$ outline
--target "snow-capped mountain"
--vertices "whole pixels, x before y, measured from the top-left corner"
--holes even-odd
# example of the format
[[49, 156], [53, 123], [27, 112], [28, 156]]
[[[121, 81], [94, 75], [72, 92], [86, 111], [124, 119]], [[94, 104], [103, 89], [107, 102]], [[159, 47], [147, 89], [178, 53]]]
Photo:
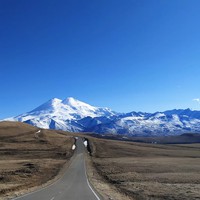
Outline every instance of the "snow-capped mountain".
[[99, 133], [104, 133], [123, 134], [139, 136], [139, 135], [148, 136], [171, 135], [176, 135], [188, 132], [195, 132], [200, 133], [200, 117], [196, 117], [200, 114], [200, 111], [189, 111], [188, 115], [185, 115], [185, 110], [177, 110], [177, 115], [175, 111], [170, 114], [166, 114], [165, 112], [158, 112], [153, 114], [147, 113], [135, 113], [131, 116], [119, 116], [107, 123], [102, 123], [90, 128], [86, 129], [87, 132], [93, 131]]
[[38, 127], [43, 128], [58, 129], [72, 131], [83, 131], [82, 125], [77, 123], [77, 121], [84, 118], [89, 116], [93, 118], [102, 116], [106, 116], [109, 117], [115, 115], [115, 112], [113, 112], [109, 109], [107, 108], [103, 108], [95, 107], [75, 99], [71, 97], [68, 98], [63, 100], [56, 98], [54, 98], [48, 101], [40, 106], [29, 112], [19, 115], [15, 117], [6, 119], [7, 120], [18, 121], [25, 122]]
[[118, 113], [106, 108], [95, 107], [70, 97], [63, 100], [55, 98], [48, 101], [35, 109], [31, 111], [12, 118], [6, 119], [5, 120], [19, 121], [28, 123], [35, 126], [42, 128], [46, 128], [71, 131], [75, 132], [79, 131], [84, 132], [94, 132], [104, 134], [108, 133], [115, 134], [140, 135], [150, 136], [151, 135], [157, 136], [160, 135], [170, 135], [181, 134], [187, 132], [200, 132], [200, 111], [193, 111], [189, 109], [169, 110], [170, 111], [151, 113], [138, 112], [122, 113]]

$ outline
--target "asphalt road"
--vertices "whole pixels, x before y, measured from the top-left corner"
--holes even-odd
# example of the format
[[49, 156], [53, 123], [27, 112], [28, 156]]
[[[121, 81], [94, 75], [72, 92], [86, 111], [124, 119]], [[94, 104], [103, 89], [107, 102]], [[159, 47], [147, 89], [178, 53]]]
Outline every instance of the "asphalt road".
[[78, 138], [76, 145], [76, 151], [75, 149], [74, 157], [71, 164], [61, 179], [49, 186], [45, 188], [25, 195], [14, 199], [12, 200], [100, 200], [100, 199], [96, 193], [91, 187], [89, 183], [87, 178], [85, 164], [84, 155], [85, 147], [83, 143], [82, 139]]

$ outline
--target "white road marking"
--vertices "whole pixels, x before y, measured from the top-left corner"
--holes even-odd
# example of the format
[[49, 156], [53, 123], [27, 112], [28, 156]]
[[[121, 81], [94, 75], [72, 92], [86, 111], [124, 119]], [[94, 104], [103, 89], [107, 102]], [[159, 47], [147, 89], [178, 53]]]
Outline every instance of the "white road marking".
[[85, 174], [87, 182], [88, 185], [90, 189], [93, 193], [97, 199], [97, 200], [101, 200], [100, 199], [96, 193], [91, 186], [88, 179], [86, 171], [85, 158], [84, 161]]
[[[34, 191], [24, 194], [24, 195], [13, 198], [12, 200], [16, 200], [27, 196], [30, 195], [35, 194], [33, 193], [37, 193], [51, 187], [52, 186], [56, 184], [61, 180], [63, 176], [62, 176], [54, 182], [44, 187]], [[88, 186], [93, 193], [97, 199], [97, 200], [101, 200], [95, 192], [91, 186], [88, 179], [86, 171], [85, 159], [84, 158], [84, 163], [85, 175]], [[56, 198], [54, 197], [50, 200], [54, 200]], [[62, 193], [61, 191], [58, 193]]]

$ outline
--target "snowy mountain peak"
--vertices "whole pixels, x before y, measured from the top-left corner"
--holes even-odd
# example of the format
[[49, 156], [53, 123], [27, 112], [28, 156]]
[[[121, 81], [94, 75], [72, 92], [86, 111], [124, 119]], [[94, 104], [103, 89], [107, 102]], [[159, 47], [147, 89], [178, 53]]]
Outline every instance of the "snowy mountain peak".
[[95, 107], [83, 102], [73, 98], [74, 97], [70, 97], [63, 100], [56, 98], [51, 99], [45, 103], [33, 110], [29, 112], [5, 120], [25, 122], [38, 127], [43, 128], [58, 129], [76, 132], [85, 132], [108, 133], [118, 134], [139, 135], [144, 135], [148, 136], [153, 135], [163, 135], [178, 134], [186, 132], [200, 132], [200, 111], [193, 111], [189, 109], [168, 110], [164, 112], [148, 113], [138, 112], [122, 113], [118, 113], [114, 112], [108, 108]]
[[51, 98], [53, 99], [49, 100], [49, 104], [55, 107], [62, 102], [62, 100], [57, 98]]
[[65, 99], [61, 102], [64, 104], [71, 105], [77, 101], [79, 100], [76, 100], [76, 99], [72, 97], [69, 97]]
[[56, 102], [61, 102], [62, 100], [57, 98], [53, 98], [49, 101]]
[[71, 107], [75, 109], [81, 109], [81, 110], [83, 109], [95, 111], [97, 108], [92, 106], [88, 104], [73, 98], [74, 97], [70, 97], [65, 99], [62, 101], [62, 103]]
[[57, 98], [54, 98], [50, 99], [50, 100], [43, 104], [31, 111], [32, 112], [44, 110], [52, 110], [56, 109], [58, 105], [62, 102], [62, 100]]
[[31, 111], [17, 116], [12, 118], [6, 119], [8, 120], [25, 122], [33, 125], [39, 127], [44, 128], [59, 129], [73, 131], [81, 131], [82, 125], [78, 124], [77, 125], [77, 120], [80, 120], [89, 116], [90, 117], [92, 118], [105, 116], [108, 117], [112, 116], [115, 114], [110, 109], [104, 108], [95, 107], [83, 102], [73, 98], [74, 97], [70, 97], [63, 100], [56, 98], [50, 99], [50, 100]]

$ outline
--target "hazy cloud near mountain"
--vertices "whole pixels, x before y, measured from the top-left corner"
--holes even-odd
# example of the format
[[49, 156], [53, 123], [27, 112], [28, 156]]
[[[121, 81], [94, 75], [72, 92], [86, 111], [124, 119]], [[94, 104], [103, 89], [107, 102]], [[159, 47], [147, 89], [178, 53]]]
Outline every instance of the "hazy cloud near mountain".
[[200, 98], [196, 98], [194, 99], [192, 100], [200, 104]]

